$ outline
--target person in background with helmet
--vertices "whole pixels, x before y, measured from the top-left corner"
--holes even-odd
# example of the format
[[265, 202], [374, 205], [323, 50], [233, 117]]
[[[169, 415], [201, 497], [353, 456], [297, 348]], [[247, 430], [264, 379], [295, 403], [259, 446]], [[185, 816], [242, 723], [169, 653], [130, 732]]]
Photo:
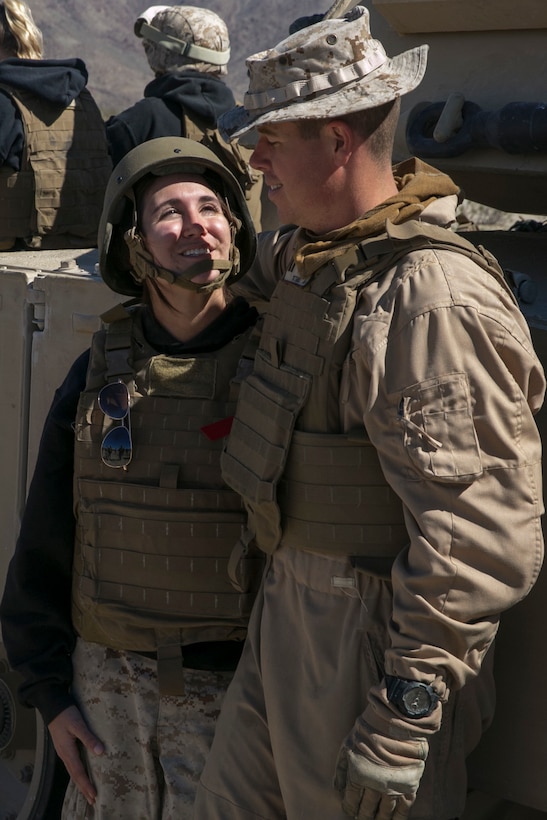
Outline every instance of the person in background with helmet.
[[118, 164], [109, 181], [99, 232], [100, 269], [105, 282], [116, 292], [133, 298], [104, 316], [104, 329], [94, 335], [91, 348], [77, 359], [54, 398], [46, 423], [15, 553], [10, 564], [0, 611], [4, 643], [11, 665], [22, 674], [21, 701], [39, 709], [71, 778], [63, 807], [64, 820], [190, 818], [194, 792], [211, 741], [221, 701], [240, 654], [248, 616], [262, 572], [262, 559], [249, 543], [238, 542], [245, 521], [240, 499], [221, 479], [219, 457], [235, 406], [238, 361], [247, 347], [258, 314], [241, 298], [230, 299], [229, 287], [244, 274], [254, 258], [256, 237], [243, 195], [234, 177], [207, 148], [185, 138], [160, 138], [136, 147]]
[[495, 703], [489, 653], [502, 612], [525, 597], [535, 582], [543, 559], [541, 445], [534, 417], [544, 400], [545, 376], [515, 296], [495, 259], [451, 230], [461, 192], [448, 176], [412, 157], [392, 167], [392, 153], [402, 96], [418, 86], [426, 69], [427, 45], [389, 57], [370, 31], [368, 8], [359, 4], [350, 11], [300, 29], [273, 48], [248, 57], [249, 89], [243, 106], [221, 118], [220, 129], [237, 138], [254, 128], [259, 136], [250, 162], [261, 171], [284, 228], [259, 238], [256, 264], [239, 286], [250, 301], [268, 299], [253, 372], [242, 382], [233, 426], [222, 456], [222, 477], [245, 499], [250, 533], [270, 558], [253, 611], [242, 657], [226, 697], [196, 796], [193, 820], [316, 820], [450, 820], [461, 818], [466, 799], [466, 758], [490, 720]]
[[35, 24], [29, 6], [19, 0], [4, 0], [0, 5], [0, 250], [34, 248], [35, 249], [83, 248], [96, 246], [96, 237], [105, 189], [112, 167], [108, 152], [102, 115], [86, 86], [88, 77], [86, 68], [81, 59], [42, 60], [42, 36]]
[[217, 130], [218, 117], [235, 106], [234, 95], [224, 81], [230, 56], [230, 43], [228, 29], [223, 19], [209, 9], [182, 5], [167, 6], [160, 5], [150, 7], [139, 16], [135, 24], [135, 35], [141, 39], [149, 65], [155, 77], [144, 89], [144, 98], [126, 110], [109, 118], [105, 124], [111, 156], [115, 164], [132, 148], [147, 140], [163, 136], [183, 136], [202, 142], [214, 151], [235, 175], [246, 194], [249, 209], [257, 230], [263, 228], [261, 199], [262, 175], [250, 167], [247, 161], [251, 151], [235, 143], [230, 145], [223, 141]]

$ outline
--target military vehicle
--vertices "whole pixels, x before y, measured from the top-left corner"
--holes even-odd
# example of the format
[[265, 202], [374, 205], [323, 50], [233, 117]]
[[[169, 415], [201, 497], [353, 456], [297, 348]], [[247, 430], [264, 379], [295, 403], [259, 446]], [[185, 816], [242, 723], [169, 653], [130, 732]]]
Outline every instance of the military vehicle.
[[[536, 350], [547, 368], [547, 97], [541, 79], [547, 70], [547, 6], [540, 0], [367, 0], [373, 33], [391, 56], [420, 43], [430, 44], [427, 73], [419, 88], [402, 99], [402, 115], [396, 143], [396, 160], [412, 154], [446, 172], [462, 187], [467, 201], [462, 206], [462, 224], [466, 213], [476, 214], [475, 223], [458, 229], [475, 244], [482, 244], [494, 253], [513, 281], [515, 293], [529, 325]], [[547, 701], [539, 684], [544, 674], [543, 648], [547, 640], [547, 569], [543, 571], [528, 598], [502, 616], [494, 657], [497, 699], [494, 721], [468, 763], [471, 787], [517, 806], [472, 816], [493, 820], [546, 816], [547, 790], [544, 772], [547, 765]], [[544, 443], [547, 439], [547, 405], [536, 417]], [[468, 201], [488, 206], [485, 226], [484, 208], [468, 205]], [[527, 545], [515, 544], [516, 552]]]
[[[547, 364], [547, 215], [547, 108], [543, 79], [547, 74], [547, 3], [535, 0], [363, 0], [370, 12], [372, 31], [391, 56], [426, 41], [430, 46], [428, 70], [420, 87], [404, 98], [394, 160], [413, 154], [449, 173], [465, 192], [462, 220], [469, 201], [495, 210], [495, 220], [485, 228], [483, 217], [464, 227], [467, 238], [492, 250], [512, 277], [518, 299], [531, 328], [536, 347]], [[43, 423], [54, 391], [76, 356], [89, 345], [92, 332], [100, 326], [100, 314], [117, 300], [101, 281], [97, 268], [97, 250], [37, 251], [0, 253], [0, 443], [2, 470], [0, 477], [0, 589], [12, 554]], [[537, 811], [547, 812], [547, 785], [542, 771], [547, 764], [547, 700], [543, 695], [540, 659], [547, 641], [545, 572], [528, 598], [503, 617], [496, 656], [499, 701], [495, 720], [469, 764], [472, 785]], [[58, 815], [58, 796], [64, 780], [40, 716], [17, 705], [17, 675], [10, 670], [0, 644], [0, 820], [54, 820]], [[541, 431], [547, 428], [547, 410], [537, 417]], [[340, 0], [339, 8], [354, 5]]]
[[[100, 314], [117, 302], [98, 274], [98, 253], [96, 249], [82, 250], [5, 252], [0, 254], [0, 378], [2, 385], [0, 400], [0, 448], [2, 468], [0, 475], [0, 585], [3, 589], [8, 565], [17, 537], [21, 515], [38, 448], [41, 431], [54, 391], [79, 353], [90, 345], [91, 334], [100, 327]], [[9, 669], [2, 644], [0, 647], [0, 820], [51, 820], [59, 815], [51, 805], [46, 811], [51, 791], [58, 781], [61, 789], [64, 780], [47, 733], [38, 714], [19, 705], [17, 699], [18, 675]]]

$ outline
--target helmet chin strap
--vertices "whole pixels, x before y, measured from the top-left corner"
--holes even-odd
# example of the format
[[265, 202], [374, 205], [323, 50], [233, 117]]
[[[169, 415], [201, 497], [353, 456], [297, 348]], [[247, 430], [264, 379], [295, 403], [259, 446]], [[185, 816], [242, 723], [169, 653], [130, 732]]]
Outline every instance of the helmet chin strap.
[[[222, 287], [232, 275], [236, 276], [239, 269], [239, 252], [232, 240], [233, 260], [222, 260], [210, 259], [197, 261], [193, 264], [183, 273], [172, 271], [161, 266], [155, 262], [143, 243], [142, 238], [134, 226], [124, 233], [124, 239], [128, 248], [132, 275], [137, 282], [141, 283], [147, 278], [155, 279], [160, 278], [170, 283], [198, 293], [207, 293]], [[220, 275], [211, 282], [202, 284], [190, 281], [198, 275], [212, 270], [220, 270]]]

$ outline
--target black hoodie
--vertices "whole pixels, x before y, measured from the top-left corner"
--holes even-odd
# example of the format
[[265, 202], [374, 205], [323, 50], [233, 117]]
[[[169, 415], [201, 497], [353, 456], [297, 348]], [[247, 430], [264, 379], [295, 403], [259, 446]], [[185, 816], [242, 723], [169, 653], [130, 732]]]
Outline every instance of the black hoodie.
[[[29, 92], [57, 106], [67, 107], [80, 93], [87, 83], [88, 73], [84, 62], [78, 58], [62, 60], [38, 60], [11, 58], [0, 61], [0, 84]], [[20, 159], [24, 142], [24, 133], [22, 121], [17, 107], [7, 92], [0, 88], [0, 165], [8, 165], [16, 171], [20, 169]]]
[[220, 115], [235, 106], [234, 95], [222, 80], [213, 75], [192, 70], [187, 70], [180, 73], [169, 73], [156, 78], [146, 86], [143, 99], [119, 114], [111, 117], [106, 124], [107, 137], [111, 155], [114, 165], [133, 148], [142, 143], [155, 138], [165, 136], [185, 136], [184, 127], [184, 113], [197, 118], [210, 128], [215, 128]]

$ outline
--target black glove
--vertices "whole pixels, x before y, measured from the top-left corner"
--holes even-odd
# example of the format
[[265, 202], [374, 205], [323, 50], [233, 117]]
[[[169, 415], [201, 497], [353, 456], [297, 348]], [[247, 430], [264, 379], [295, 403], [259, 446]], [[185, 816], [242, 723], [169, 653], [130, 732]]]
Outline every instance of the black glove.
[[311, 25], [313, 25], [323, 20], [324, 16], [323, 14], [312, 14], [314, 15], [303, 16], [298, 18], [291, 23], [289, 27], [289, 34], [293, 34], [298, 31]]

